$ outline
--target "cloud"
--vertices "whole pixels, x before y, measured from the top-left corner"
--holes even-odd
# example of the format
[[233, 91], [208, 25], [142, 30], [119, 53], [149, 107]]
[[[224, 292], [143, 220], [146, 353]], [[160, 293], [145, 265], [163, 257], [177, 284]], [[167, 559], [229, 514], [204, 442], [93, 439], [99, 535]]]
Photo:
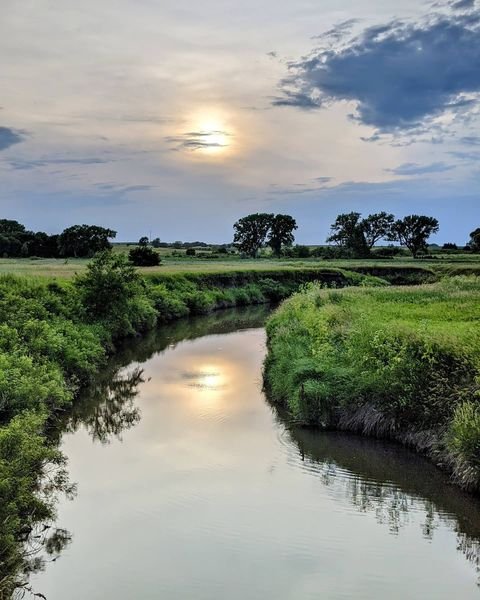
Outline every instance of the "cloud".
[[194, 151], [203, 149], [228, 147], [227, 141], [231, 134], [222, 130], [209, 130], [207, 131], [189, 131], [177, 136], [167, 136], [165, 139], [168, 143], [173, 145], [173, 150], [187, 150]]
[[425, 165], [421, 165], [417, 163], [410, 162], [404, 163], [393, 169], [385, 169], [385, 171], [396, 175], [405, 176], [411, 176], [428, 174], [445, 172], [454, 169], [456, 165], [449, 165], [443, 162], [436, 162]]
[[3, 161], [16, 170], [29, 170], [54, 165], [89, 165], [102, 164], [112, 162], [112, 159], [96, 158], [90, 158], [62, 158], [30, 159], [13, 159]]
[[94, 186], [99, 190], [107, 192], [114, 195], [118, 195], [139, 192], [150, 191], [159, 187], [155, 185], [142, 184], [134, 185], [120, 185], [112, 183], [99, 183]]
[[480, 136], [465, 136], [460, 139], [461, 144], [462, 143], [468, 145], [480, 146]]
[[408, 132], [432, 124], [433, 119], [447, 112], [458, 115], [470, 111], [480, 96], [480, 10], [466, 13], [437, 13], [417, 22], [394, 20], [386, 24], [364, 29], [358, 36], [346, 40], [342, 35], [348, 28], [337, 28], [333, 34], [338, 43], [331, 44], [332, 33], [328, 31], [324, 46], [315, 50], [309, 55], [289, 64], [290, 74], [279, 83], [283, 95], [272, 100], [274, 106], [295, 106], [302, 109], [326, 107], [333, 102], [347, 101], [356, 103], [355, 119], [376, 129], [376, 133], [368, 140], [376, 141], [378, 133]]
[[467, 162], [480, 161], [480, 152], [470, 152], [456, 151], [452, 151], [448, 153], [453, 157]]
[[320, 40], [330, 39], [335, 41], [339, 41], [345, 37], [360, 20], [353, 18], [344, 21], [337, 24], [332, 28], [322, 34], [317, 36], [313, 36], [312, 39], [322, 39]]
[[0, 126], [0, 151], [4, 150], [15, 144], [22, 142], [26, 137], [26, 133], [22, 130], [11, 129], [11, 128]]
[[474, 8], [475, 6], [475, 0], [458, 0], [456, 1], [451, 3], [451, 7], [456, 10], [470, 10]]

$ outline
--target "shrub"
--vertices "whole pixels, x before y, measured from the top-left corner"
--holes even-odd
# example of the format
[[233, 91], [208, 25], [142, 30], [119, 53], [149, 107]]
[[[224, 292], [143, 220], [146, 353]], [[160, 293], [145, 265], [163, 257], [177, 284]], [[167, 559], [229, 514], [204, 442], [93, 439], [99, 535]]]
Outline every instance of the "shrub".
[[142, 266], [146, 267], [153, 266], [158, 266], [161, 261], [159, 253], [149, 246], [143, 245], [130, 250], [128, 256], [131, 263], [136, 266]]
[[187, 248], [186, 252], [186, 256], [194, 256], [196, 255], [196, 251], [195, 248]]

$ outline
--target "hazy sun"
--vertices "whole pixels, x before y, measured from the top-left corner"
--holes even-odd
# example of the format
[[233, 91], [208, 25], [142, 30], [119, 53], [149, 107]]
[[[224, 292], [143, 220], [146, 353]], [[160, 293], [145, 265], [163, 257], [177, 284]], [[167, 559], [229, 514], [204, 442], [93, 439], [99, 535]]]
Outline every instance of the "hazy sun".
[[231, 134], [227, 131], [225, 126], [221, 121], [211, 120], [200, 121], [196, 132], [198, 140], [198, 150], [204, 153], [214, 154], [226, 152], [230, 146], [231, 140]]

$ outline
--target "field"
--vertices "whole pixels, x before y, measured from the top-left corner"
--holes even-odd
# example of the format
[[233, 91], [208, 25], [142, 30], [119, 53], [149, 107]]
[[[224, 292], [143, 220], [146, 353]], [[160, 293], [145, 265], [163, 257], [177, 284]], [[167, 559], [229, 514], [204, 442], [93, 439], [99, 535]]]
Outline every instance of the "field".
[[[462, 254], [433, 254], [431, 259], [416, 260], [403, 256], [392, 259], [326, 260], [312, 258], [304, 259], [275, 259], [269, 258], [243, 259], [236, 255], [216, 255], [209, 251], [201, 250], [199, 255], [195, 257], [185, 256], [185, 250], [173, 250], [169, 248], [158, 249], [163, 261], [160, 266], [138, 269], [142, 274], [176, 273], [217, 273], [235, 270], [260, 270], [303, 268], [337, 268], [351, 270], [397, 268], [415, 268], [429, 270], [439, 275], [480, 274], [480, 255]], [[0, 263], [0, 274], [8, 273], [46, 277], [69, 278], [84, 271], [89, 259], [77, 259], [1, 258]], [[114, 244], [114, 253], [127, 252], [136, 245]]]
[[272, 400], [285, 405], [294, 419], [303, 423], [357, 431], [366, 434], [394, 438], [427, 453], [453, 471], [456, 482], [473, 489], [480, 489], [480, 324], [478, 311], [480, 304], [480, 277], [443, 278], [438, 284], [409, 287], [357, 288], [329, 291], [314, 284], [285, 301], [267, 324], [268, 352], [265, 368], [265, 378]]

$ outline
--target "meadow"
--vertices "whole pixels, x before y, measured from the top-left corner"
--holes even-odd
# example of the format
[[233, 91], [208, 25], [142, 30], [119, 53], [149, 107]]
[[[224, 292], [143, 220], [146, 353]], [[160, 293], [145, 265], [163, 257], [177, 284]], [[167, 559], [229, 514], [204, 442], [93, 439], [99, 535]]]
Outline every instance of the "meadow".
[[324, 290], [320, 284], [310, 284], [283, 303], [267, 323], [268, 353], [265, 365], [265, 385], [273, 401], [285, 405], [294, 421], [327, 428], [350, 430], [369, 435], [392, 438], [428, 454], [437, 462], [451, 471], [456, 482], [466, 488], [478, 490], [480, 486], [480, 292], [480, 277], [447, 277], [433, 285], [335, 290]]

